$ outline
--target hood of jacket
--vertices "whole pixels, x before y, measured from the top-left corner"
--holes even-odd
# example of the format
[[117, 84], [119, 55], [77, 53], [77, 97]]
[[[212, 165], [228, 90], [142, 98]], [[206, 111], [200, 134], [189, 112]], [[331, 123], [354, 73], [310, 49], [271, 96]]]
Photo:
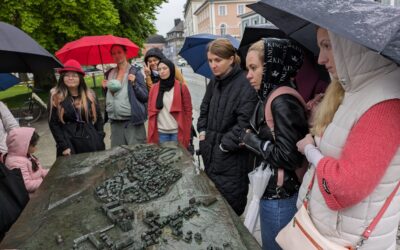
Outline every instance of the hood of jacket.
[[398, 67], [395, 63], [372, 50], [335, 34], [335, 33], [329, 31], [329, 35], [331, 40], [338, 79], [347, 93], [352, 93], [356, 92], [372, 83], [376, 83], [379, 78], [388, 74], [398, 69]]
[[165, 56], [159, 48], [152, 48], [148, 50], [145, 55], [144, 60], [147, 66], [148, 60], [151, 57], [155, 57], [159, 59], [160, 60], [164, 58], [165, 58]]
[[264, 63], [262, 80], [258, 95], [261, 100], [265, 100], [272, 90], [280, 86], [287, 85], [291, 85], [291, 78], [296, 75], [303, 63], [303, 59], [304, 57], [302, 48], [295, 42], [288, 39], [268, 38], [264, 38]]
[[34, 128], [24, 127], [20, 127], [22, 128], [15, 128], [10, 131], [7, 137], [6, 141], [8, 149], [8, 153], [9, 155], [20, 156], [26, 156], [28, 152], [30, 141], [35, 130]]

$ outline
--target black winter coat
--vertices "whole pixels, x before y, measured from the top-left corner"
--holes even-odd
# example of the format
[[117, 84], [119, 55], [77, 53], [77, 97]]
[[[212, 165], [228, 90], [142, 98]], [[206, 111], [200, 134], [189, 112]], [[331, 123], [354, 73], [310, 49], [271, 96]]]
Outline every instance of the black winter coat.
[[[239, 66], [234, 66], [229, 74], [221, 78], [212, 79], [208, 85], [207, 89], [200, 108], [200, 116], [197, 124], [198, 132], [206, 131], [205, 140], [200, 142], [200, 149], [207, 174], [234, 210], [238, 215], [242, 214], [245, 208], [247, 200], [248, 187], [249, 155], [248, 151], [240, 146], [242, 132], [246, 129], [250, 127], [249, 121], [255, 107], [257, 100], [256, 93], [246, 78], [245, 73], [241, 70]], [[224, 150], [229, 152], [224, 152], [220, 149], [220, 145]]]
[[[104, 139], [105, 135], [103, 127], [104, 123], [102, 115], [98, 103], [96, 103], [96, 109], [97, 119], [95, 123], [91, 122], [84, 124], [85, 128], [85, 134], [89, 134], [90, 138], [91, 138], [90, 142], [85, 142], [89, 145], [83, 145], [79, 148], [74, 147], [70, 139], [77, 131], [81, 129], [82, 122], [78, 122], [77, 115], [74, 107], [72, 97], [66, 99], [59, 104], [64, 108], [64, 116], [63, 118], [65, 123], [62, 123], [58, 116], [57, 108], [51, 105], [51, 114], [49, 120], [49, 126], [53, 136], [56, 142], [57, 152], [57, 157], [62, 155], [63, 151], [69, 148], [71, 149], [71, 154], [75, 154], [82, 153], [82, 151], [80, 148], [88, 148], [93, 149], [92, 151], [105, 150]], [[91, 103], [88, 99], [88, 105], [90, 110]], [[80, 117], [80, 120], [85, 121], [85, 117]], [[92, 116], [88, 118], [93, 119]]]

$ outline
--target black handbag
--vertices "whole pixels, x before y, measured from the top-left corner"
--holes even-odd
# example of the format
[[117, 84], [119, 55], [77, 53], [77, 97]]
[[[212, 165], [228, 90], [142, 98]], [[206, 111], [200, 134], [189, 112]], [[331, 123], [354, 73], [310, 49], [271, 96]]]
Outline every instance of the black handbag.
[[73, 153], [77, 154], [80, 153], [93, 152], [102, 150], [106, 149], [103, 140], [104, 135], [100, 135], [93, 125], [88, 123], [82, 122], [75, 122], [73, 128], [69, 130], [69, 134], [68, 138], [71, 144]]
[[14, 169], [10, 170], [2, 163], [0, 163], [0, 229], [0, 240], [18, 218], [21, 213], [29, 200], [29, 195], [24, 182], [20, 169]]
[[101, 135], [96, 129], [93, 124], [83, 121], [80, 114], [74, 109], [76, 117], [76, 121], [72, 123], [66, 124], [66, 130], [68, 139], [71, 145], [71, 150], [73, 154], [92, 152], [103, 150], [105, 149], [104, 138], [104, 134]]

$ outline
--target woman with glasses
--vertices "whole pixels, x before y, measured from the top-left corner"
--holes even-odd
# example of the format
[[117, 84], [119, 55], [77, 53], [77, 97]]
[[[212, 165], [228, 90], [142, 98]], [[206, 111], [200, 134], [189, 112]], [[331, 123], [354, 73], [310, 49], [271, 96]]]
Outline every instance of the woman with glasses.
[[57, 156], [65, 156], [73, 154], [77, 154], [87, 152], [92, 152], [105, 149], [104, 142], [103, 120], [94, 91], [87, 87], [84, 78], [84, 72], [79, 63], [75, 60], [69, 60], [64, 64], [64, 68], [59, 70], [60, 76], [57, 86], [52, 89], [51, 93], [49, 109], [50, 113], [49, 118], [49, 126], [56, 142], [57, 150]]
[[106, 92], [106, 113], [111, 125], [111, 146], [128, 145], [146, 143], [146, 132], [144, 123], [147, 119], [147, 114], [146, 105], [148, 98], [148, 91], [142, 73], [128, 62], [126, 56], [126, 47], [122, 45], [113, 45], [110, 51], [116, 65], [118, 66], [106, 72], [105, 77], [106, 78], [103, 82], [103, 87]]

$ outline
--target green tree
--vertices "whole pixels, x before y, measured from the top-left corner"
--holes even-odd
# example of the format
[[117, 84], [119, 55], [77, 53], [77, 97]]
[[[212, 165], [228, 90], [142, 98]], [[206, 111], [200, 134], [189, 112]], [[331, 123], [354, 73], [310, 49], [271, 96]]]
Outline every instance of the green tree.
[[169, 1], [167, 0], [137, 0], [133, 1], [123, 0], [112, 0], [112, 1], [117, 9], [120, 17], [120, 21], [114, 34], [118, 36], [126, 37], [130, 39], [134, 42], [141, 47], [147, 37], [151, 35], [156, 33], [156, 29], [154, 23], [156, 19], [157, 11], [156, 9], [162, 4]]
[[[58, 50], [66, 43], [77, 39], [83, 36], [92, 35], [113, 34], [119, 36], [126, 37], [130, 39], [140, 46], [148, 36], [156, 32], [154, 24], [156, 17], [156, 8], [168, 0], [54, 0], [50, 1], [44, 0], [26, 0], [22, 1], [8, 0], [0, 0], [0, 20], [14, 25], [20, 28], [35, 39], [40, 44], [52, 53]], [[35, 83], [39, 85], [43, 88], [54, 86], [55, 77], [51, 70], [39, 74], [35, 74]]]
[[[26, 0], [22, 1], [4, 0], [0, 2], [0, 20], [10, 23], [20, 28], [30, 35], [40, 44], [52, 53], [59, 49], [66, 43], [86, 35], [111, 34], [120, 22], [118, 12], [110, 0], [56, 0], [52, 1], [40, 0]], [[48, 71], [35, 74], [35, 83], [43, 88], [49, 88], [55, 84], [55, 78], [51, 69]]]

